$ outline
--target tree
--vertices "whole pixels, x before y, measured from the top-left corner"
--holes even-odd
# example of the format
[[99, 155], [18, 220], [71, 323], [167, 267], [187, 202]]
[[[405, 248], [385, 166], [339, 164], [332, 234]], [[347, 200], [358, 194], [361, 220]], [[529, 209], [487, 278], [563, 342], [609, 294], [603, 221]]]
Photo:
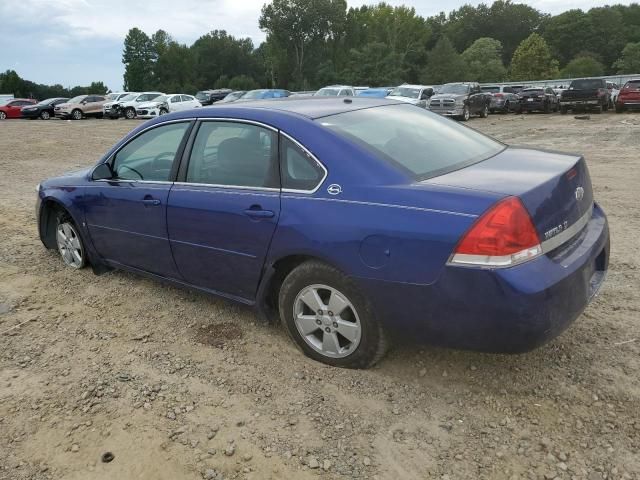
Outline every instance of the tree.
[[244, 75], [234, 76], [228, 83], [228, 88], [235, 90], [251, 90], [259, 88], [259, 84], [252, 78], [248, 76]]
[[150, 88], [153, 82], [153, 70], [154, 58], [153, 45], [151, 40], [146, 33], [137, 28], [131, 28], [125, 38], [122, 61], [125, 66], [124, 81], [124, 86], [125, 90], [140, 91]]
[[319, 45], [340, 35], [345, 21], [346, 7], [346, 0], [273, 0], [271, 4], [264, 4], [259, 21], [260, 28], [267, 33], [268, 40], [277, 48], [287, 52], [292, 61], [293, 70], [292, 75], [296, 86], [304, 88], [307, 84], [305, 76], [305, 71], [311, 57], [308, 52], [315, 50], [320, 50]]
[[427, 84], [440, 84], [463, 80], [464, 72], [464, 63], [460, 56], [447, 36], [443, 36], [436, 44], [434, 48], [428, 52], [426, 66], [423, 70], [420, 77], [421, 81]]
[[615, 62], [613, 66], [619, 74], [631, 74], [640, 72], [640, 42], [636, 43], [628, 43], [622, 51], [622, 56]]
[[604, 74], [604, 65], [592, 55], [588, 53], [582, 53], [577, 56], [566, 65], [561, 71], [561, 76], [566, 78], [589, 77], [600, 76]]
[[506, 77], [506, 69], [503, 64], [501, 59], [502, 51], [502, 43], [494, 38], [484, 37], [478, 39], [468, 48], [462, 53], [461, 57], [465, 65], [465, 76], [468, 80], [472, 80], [480, 82], [492, 82], [503, 81]]
[[377, 42], [373, 42], [365, 45], [362, 49], [358, 50], [354, 49], [350, 51], [350, 60], [348, 65], [343, 71], [341, 77], [348, 83], [356, 85], [396, 85], [402, 82], [405, 77], [405, 70], [403, 70], [402, 59], [401, 55], [394, 53], [388, 44]]
[[180, 44], [174, 41], [170, 41], [159, 55], [155, 63], [154, 70], [154, 85], [157, 90], [167, 92], [178, 92], [195, 93], [198, 89], [196, 85], [194, 62], [194, 55], [191, 48], [183, 44]]
[[555, 78], [559, 75], [558, 66], [558, 61], [552, 57], [549, 47], [541, 36], [536, 33], [532, 33], [529, 37], [522, 41], [514, 53], [511, 64], [511, 80], [535, 80]]

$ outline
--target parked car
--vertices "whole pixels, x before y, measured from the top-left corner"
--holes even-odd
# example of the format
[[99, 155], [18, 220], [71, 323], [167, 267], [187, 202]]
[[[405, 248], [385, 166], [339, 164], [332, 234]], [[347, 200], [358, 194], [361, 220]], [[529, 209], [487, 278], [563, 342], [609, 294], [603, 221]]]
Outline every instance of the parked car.
[[609, 94], [605, 79], [578, 79], [571, 82], [568, 89], [563, 92], [560, 99], [560, 110], [562, 114], [566, 114], [568, 110], [592, 110], [596, 113], [601, 113], [609, 108]]
[[606, 81], [607, 89], [609, 92], [609, 108], [613, 108], [615, 105], [618, 96], [620, 92], [620, 87], [614, 82]]
[[530, 350], [560, 334], [579, 316], [604, 281], [609, 255], [609, 237], [606, 215], [595, 201], [586, 163], [583, 156], [525, 148], [510, 148], [474, 130], [402, 102], [354, 97], [349, 103], [342, 99], [265, 101], [191, 110], [162, 116], [137, 127], [113, 147], [93, 167], [43, 181], [37, 188], [37, 223], [40, 237], [46, 247], [58, 250], [65, 265], [78, 269], [89, 263], [97, 274], [115, 267], [251, 305], [265, 318], [278, 317], [297, 345], [311, 358], [339, 367], [368, 367], [383, 356], [390, 336], [451, 347], [515, 353]]
[[388, 88], [385, 87], [381, 88], [370, 88], [362, 91], [357, 94], [357, 96], [361, 97], [384, 98], [388, 96], [390, 92]]
[[481, 90], [487, 94], [491, 95], [489, 108], [490, 112], [501, 111], [505, 113], [518, 110], [519, 104], [519, 97], [513, 88], [509, 86], [499, 85], [491, 85], [489, 86], [482, 86]]
[[122, 116], [128, 119], [134, 119], [136, 116], [136, 109], [141, 105], [156, 99], [164, 94], [160, 92], [143, 92], [139, 93], [132, 93], [124, 97], [117, 101], [104, 105], [104, 114], [111, 119], [116, 119]]
[[559, 108], [559, 99], [551, 87], [533, 87], [524, 89], [519, 94], [520, 101], [519, 106], [519, 112], [543, 111], [544, 113], [557, 112]]
[[195, 98], [200, 102], [202, 106], [210, 105], [219, 101], [225, 98], [228, 94], [232, 93], [232, 89], [215, 89], [211, 90], [197, 91]]
[[475, 82], [465, 82], [461, 83], [449, 83], [444, 85], [440, 88], [439, 93], [431, 97], [428, 108], [433, 112], [467, 121], [471, 115], [478, 115], [483, 118], [488, 117], [491, 100], [491, 95], [482, 91], [480, 85]]
[[184, 94], [168, 94], [158, 97], [150, 102], [142, 103], [136, 107], [136, 116], [140, 118], [151, 118], [173, 112], [197, 108], [202, 106], [200, 102], [193, 96]]
[[404, 84], [393, 89], [393, 91], [388, 95], [391, 99], [401, 101], [415, 105], [423, 108], [427, 108], [427, 102], [434, 94], [434, 87], [425, 85], [416, 85]]
[[79, 120], [85, 117], [93, 117], [102, 118], [103, 114], [103, 106], [106, 101], [105, 97], [102, 95], [80, 95], [68, 100], [68, 102], [59, 104], [54, 107], [54, 113], [57, 118], [66, 119]]
[[241, 98], [247, 91], [240, 90], [238, 91], [233, 91], [225, 96], [225, 97], [221, 100], [216, 103], [231, 103]]
[[519, 93], [524, 89], [529, 87], [525, 85], [510, 85], [510, 86], [517, 95]]
[[36, 104], [36, 100], [32, 99], [11, 98], [7, 100], [4, 104], [0, 105], [0, 121], [9, 118], [21, 118], [21, 109], [25, 106], [32, 105]]
[[34, 119], [39, 118], [43, 120], [47, 120], [54, 116], [54, 109], [56, 105], [68, 102], [69, 98], [63, 98], [57, 97], [43, 100], [35, 105], [31, 104], [21, 107], [21, 117], [23, 118]]
[[290, 96], [290, 92], [286, 90], [280, 89], [258, 89], [246, 92], [238, 101], [257, 100], [263, 99], [284, 98]]
[[634, 79], [629, 81], [624, 85], [616, 99], [615, 109], [616, 113], [621, 113], [627, 110], [636, 110], [640, 109], [640, 79]]
[[312, 96], [355, 96], [355, 91], [352, 86], [338, 85], [334, 85], [332, 86], [324, 87], [315, 92]]

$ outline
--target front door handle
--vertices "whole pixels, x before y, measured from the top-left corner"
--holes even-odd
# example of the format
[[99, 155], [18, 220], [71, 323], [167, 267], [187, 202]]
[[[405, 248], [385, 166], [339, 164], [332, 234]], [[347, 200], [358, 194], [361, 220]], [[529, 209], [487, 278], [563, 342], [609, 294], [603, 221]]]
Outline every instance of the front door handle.
[[243, 211], [248, 216], [254, 218], [273, 218], [275, 214], [270, 210], [264, 210], [258, 206], [253, 206], [250, 208]]
[[146, 198], [142, 200], [142, 201], [145, 206], [159, 206], [161, 203], [160, 199]]

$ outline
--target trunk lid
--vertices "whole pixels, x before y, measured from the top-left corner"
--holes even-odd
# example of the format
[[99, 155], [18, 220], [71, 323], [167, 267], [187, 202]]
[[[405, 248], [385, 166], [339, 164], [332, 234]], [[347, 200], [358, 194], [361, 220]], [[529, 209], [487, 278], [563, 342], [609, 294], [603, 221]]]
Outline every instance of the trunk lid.
[[591, 210], [593, 199], [592, 185], [585, 159], [580, 156], [540, 150], [510, 147], [493, 157], [460, 170], [424, 181], [425, 184], [443, 185], [502, 194], [506, 196], [516, 196], [520, 198], [530, 214], [539, 236], [541, 242], [552, 238], [573, 225]]

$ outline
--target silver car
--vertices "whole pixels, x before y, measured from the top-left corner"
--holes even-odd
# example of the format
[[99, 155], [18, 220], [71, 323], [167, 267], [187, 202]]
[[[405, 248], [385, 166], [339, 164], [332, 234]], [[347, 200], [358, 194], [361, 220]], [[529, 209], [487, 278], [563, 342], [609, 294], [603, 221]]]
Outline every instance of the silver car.
[[498, 111], [506, 113], [513, 111], [517, 111], [519, 107], [519, 98], [514, 88], [510, 86], [496, 85], [481, 86], [482, 91], [491, 95], [491, 99], [489, 108], [491, 113]]

